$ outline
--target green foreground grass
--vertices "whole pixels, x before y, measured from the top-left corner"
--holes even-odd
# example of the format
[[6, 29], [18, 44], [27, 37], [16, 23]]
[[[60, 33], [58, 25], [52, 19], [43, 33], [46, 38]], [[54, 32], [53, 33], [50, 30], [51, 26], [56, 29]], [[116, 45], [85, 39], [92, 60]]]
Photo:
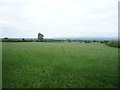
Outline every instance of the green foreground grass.
[[42, 42], [42, 43], [37, 42], [33, 42], [9, 43], [11, 42], [7, 43], [4, 42], [2, 48], [3, 49], [2, 54], [2, 61], [3, 71], [2, 75], [3, 79], [3, 88], [113, 88], [117, 87], [118, 79], [118, 49], [116, 48], [109, 47], [105, 45], [101, 44], [97, 44], [73, 43], [46, 43]]

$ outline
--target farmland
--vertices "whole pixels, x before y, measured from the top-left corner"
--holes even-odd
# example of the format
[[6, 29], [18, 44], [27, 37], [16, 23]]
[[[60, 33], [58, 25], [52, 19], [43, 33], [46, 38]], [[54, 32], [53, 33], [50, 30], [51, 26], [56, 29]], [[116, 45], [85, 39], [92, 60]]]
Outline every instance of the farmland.
[[34, 42], [3, 42], [2, 51], [2, 69], [3, 67], [2, 76], [3, 80], [2, 85], [3, 83], [3, 88], [115, 88], [117, 87], [118, 79], [118, 48], [110, 47], [106, 45], [97, 43], [86, 43], [72, 42], [70, 43], [66, 42], [62, 43]]

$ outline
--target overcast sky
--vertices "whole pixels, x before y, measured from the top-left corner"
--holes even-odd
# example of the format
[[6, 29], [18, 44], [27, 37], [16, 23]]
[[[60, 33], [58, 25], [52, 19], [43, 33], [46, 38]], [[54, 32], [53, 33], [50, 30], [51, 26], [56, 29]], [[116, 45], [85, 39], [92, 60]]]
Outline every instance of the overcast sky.
[[118, 0], [0, 0], [0, 29], [2, 32], [2, 34], [0, 34], [0, 37], [27, 38], [36, 38], [38, 33], [40, 32], [44, 34], [45, 38], [64, 37], [117, 37], [118, 33]]

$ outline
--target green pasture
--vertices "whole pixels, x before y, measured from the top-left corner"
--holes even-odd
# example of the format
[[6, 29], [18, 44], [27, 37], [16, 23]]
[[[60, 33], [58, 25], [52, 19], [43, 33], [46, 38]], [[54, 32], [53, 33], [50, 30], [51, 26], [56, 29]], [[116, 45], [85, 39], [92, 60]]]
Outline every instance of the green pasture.
[[37, 42], [6, 42], [2, 43], [2, 80], [3, 88], [116, 88], [118, 83], [118, 49], [116, 48], [110, 47], [106, 45], [98, 43], [72, 43], [74, 42], [68, 43], [67, 42], [61, 43], [57, 43]]

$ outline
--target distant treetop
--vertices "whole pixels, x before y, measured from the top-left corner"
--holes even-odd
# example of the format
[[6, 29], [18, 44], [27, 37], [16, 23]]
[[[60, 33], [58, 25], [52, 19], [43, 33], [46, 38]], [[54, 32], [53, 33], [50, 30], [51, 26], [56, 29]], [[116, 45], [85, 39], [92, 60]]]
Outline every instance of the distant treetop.
[[38, 33], [38, 39], [39, 41], [43, 41], [43, 39], [44, 35], [40, 33]]
[[4, 38], [2, 39], [9, 39], [6, 37]]

